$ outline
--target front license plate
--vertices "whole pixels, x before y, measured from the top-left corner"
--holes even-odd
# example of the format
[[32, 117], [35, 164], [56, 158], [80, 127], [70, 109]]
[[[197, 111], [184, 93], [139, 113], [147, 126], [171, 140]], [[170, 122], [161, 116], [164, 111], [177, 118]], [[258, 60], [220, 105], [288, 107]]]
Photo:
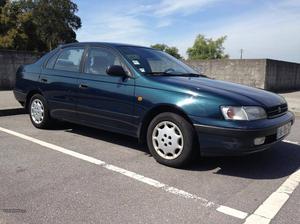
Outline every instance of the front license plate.
[[286, 135], [290, 132], [291, 127], [291, 123], [288, 123], [282, 126], [277, 129], [277, 139], [279, 139]]

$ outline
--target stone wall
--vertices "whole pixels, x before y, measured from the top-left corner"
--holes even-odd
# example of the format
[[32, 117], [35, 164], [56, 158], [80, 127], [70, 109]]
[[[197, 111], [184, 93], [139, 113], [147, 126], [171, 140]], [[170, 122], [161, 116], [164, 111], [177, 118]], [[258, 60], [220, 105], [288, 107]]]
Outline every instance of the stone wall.
[[0, 51], [0, 90], [8, 90], [13, 88], [14, 87], [15, 79], [15, 75], [17, 70], [19, 66], [25, 64], [29, 64], [37, 60], [41, 55], [42, 54], [30, 52], [15, 51], [1, 50]]
[[287, 62], [268, 59], [226, 59], [222, 60], [188, 60], [184, 62], [188, 64], [193, 67], [197, 70], [202, 70], [203, 73], [208, 76], [217, 79], [229, 81], [238, 83], [254, 87], [262, 88], [276, 92], [289, 91], [296, 90], [300, 90], [300, 64], [296, 63]]
[[184, 62], [186, 63], [194, 68], [199, 71], [201, 71], [208, 76], [216, 79], [229, 81], [246, 85], [255, 87], [264, 88], [266, 64], [266, 60], [258, 60], [254, 59], [248, 60], [243, 60], [228, 59], [224, 60], [202, 60], [188, 61]]

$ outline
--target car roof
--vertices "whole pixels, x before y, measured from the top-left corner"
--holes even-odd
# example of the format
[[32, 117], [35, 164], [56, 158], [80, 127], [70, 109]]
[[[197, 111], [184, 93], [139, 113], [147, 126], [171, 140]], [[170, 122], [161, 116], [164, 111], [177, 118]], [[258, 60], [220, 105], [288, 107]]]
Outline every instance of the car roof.
[[73, 46], [87, 45], [92, 46], [106, 46], [115, 48], [116, 47], [136, 47], [147, 48], [151, 48], [149, 47], [148, 47], [136, 45], [121, 43], [105, 42], [74, 42], [76, 43], [72, 43], [60, 45], [61, 48]]

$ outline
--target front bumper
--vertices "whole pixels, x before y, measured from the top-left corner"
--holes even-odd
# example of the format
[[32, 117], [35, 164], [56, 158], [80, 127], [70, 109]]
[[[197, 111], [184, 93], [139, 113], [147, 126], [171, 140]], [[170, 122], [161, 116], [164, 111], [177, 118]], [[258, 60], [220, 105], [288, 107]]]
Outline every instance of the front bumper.
[[[279, 139], [277, 139], [277, 129], [285, 124], [289, 123], [293, 124], [295, 119], [294, 114], [288, 111], [287, 113], [277, 118], [271, 119], [266, 119], [262, 122], [257, 121], [253, 123], [249, 124], [249, 129], [245, 122], [240, 128], [226, 127], [216, 126], [205, 124], [201, 124], [195, 123], [194, 126], [196, 130], [200, 147], [201, 155], [206, 156], [215, 156], [238, 155], [248, 154], [264, 150], [270, 148], [274, 144], [284, 139], [288, 135], [286, 135]], [[261, 145], [254, 145], [254, 138], [265, 137], [265, 142]], [[270, 125], [268, 127], [268, 120]], [[259, 124], [262, 123], [263, 125]]]

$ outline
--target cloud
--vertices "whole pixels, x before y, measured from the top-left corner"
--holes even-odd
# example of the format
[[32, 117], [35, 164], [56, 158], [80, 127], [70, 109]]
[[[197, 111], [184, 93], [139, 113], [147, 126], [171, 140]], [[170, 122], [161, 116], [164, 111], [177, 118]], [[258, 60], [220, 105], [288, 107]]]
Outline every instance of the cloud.
[[278, 5], [278, 6], [283, 7], [300, 7], [300, 1], [298, 0], [284, 0], [286, 1], [281, 1]]
[[198, 11], [203, 8], [216, 2], [218, 0], [162, 0], [157, 6], [155, 11], [154, 12], [155, 15], [160, 16], [169, 16], [175, 13], [183, 14], [187, 15], [195, 12]]
[[132, 16], [147, 16], [154, 20], [157, 20], [157, 27], [166, 27], [172, 25], [174, 21], [174, 17], [181, 16], [187, 16], [207, 7], [212, 5], [216, 2], [222, 1], [220, 0], [158, 0], [160, 1], [155, 1], [150, 4], [140, 4], [136, 6], [127, 13]]
[[300, 61], [300, 34], [299, 30], [300, 24], [300, 15], [298, 10], [294, 10], [294, 8], [282, 8], [282, 4], [274, 5], [258, 12], [237, 18], [229, 24], [207, 32], [209, 35], [214, 36], [227, 35], [228, 38], [225, 44], [226, 49], [232, 57], [237, 58], [240, 56], [240, 49], [244, 49], [244, 58], [271, 58], [283, 60]]
[[88, 24], [84, 24], [84, 29], [77, 31], [79, 41], [90, 41], [94, 40], [112, 42], [118, 42], [135, 43], [144, 44], [146, 41], [144, 39], [150, 32], [146, 27], [142, 20], [140, 20], [136, 17], [124, 14], [111, 12], [113, 13], [101, 13], [96, 16], [95, 14], [92, 20], [95, 22], [89, 22]]
[[[200, 32], [208, 37], [216, 38], [222, 36], [227, 35], [227, 39], [224, 44], [225, 48], [225, 52], [229, 54], [231, 58], [240, 58], [240, 49], [243, 49], [244, 55], [243, 53], [244, 58], [270, 58], [289, 61], [300, 62], [300, 13], [299, 15], [300, 6], [299, 1], [290, 0], [285, 2], [280, 2], [276, 4], [265, 5], [260, 9], [241, 15], [235, 16], [229, 19], [225, 19], [221, 22], [208, 25], [206, 29], [202, 29]], [[199, 31], [195, 31], [186, 36], [174, 39], [173, 43], [179, 47], [181, 53], [185, 55], [186, 49], [193, 45], [194, 40]]]
[[172, 25], [174, 21], [174, 16], [178, 13], [186, 15], [196, 11], [207, 5], [211, 4], [217, 0], [187, 0], [183, 1], [179, 0], [158, 0], [160, 1], [155, 1], [150, 4], [141, 4], [140, 2], [130, 1], [125, 5], [124, 4], [120, 5], [116, 4], [113, 8], [109, 5], [100, 9], [100, 5], [95, 5], [88, 15], [84, 15], [89, 22], [82, 25], [85, 27], [77, 32], [79, 41], [99, 40], [104, 41], [120, 41], [129, 43], [144, 44], [149, 45], [152, 41], [151, 37], [158, 36], [158, 29], [166, 28]]
[[163, 20], [159, 20], [157, 23], [156, 27], [158, 28], [162, 28], [170, 26], [173, 22], [171, 19], [161, 19]]

